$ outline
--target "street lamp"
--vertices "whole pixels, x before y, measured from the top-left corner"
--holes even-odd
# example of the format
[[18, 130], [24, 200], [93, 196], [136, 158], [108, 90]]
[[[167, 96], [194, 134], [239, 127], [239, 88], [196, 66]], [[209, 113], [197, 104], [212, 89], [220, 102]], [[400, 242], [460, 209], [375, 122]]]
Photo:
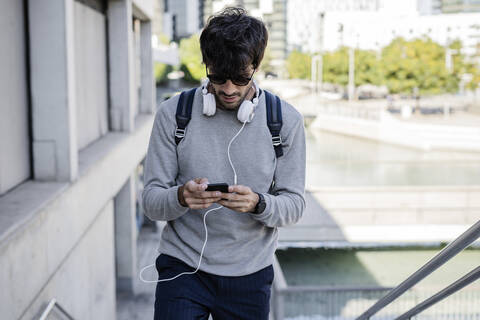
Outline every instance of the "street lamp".
[[354, 53], [354, 48], [350, 47], [348, 52], [349, 54], [349, 67], [348, 72], [349, 70], [348, 77], [348, 100], [351, 101], [354, 99], [355, 92], [354, 73], [355, 64], [354, 60], [355, 52]]
[[454, 49], [446, 48], [445, 62], [445, 66], [448, 72], [451, 73], [453, 72], [453, 61], [452, 56], [459, 53], [459, 50]]
[[322, 90], [323, 82], [323, 57], [321, 54], [317, 54], [313, 56], [312, 55], [311, 70], [311, 78], [313, 85], [314, 83], [315, 92], [318, 93], [320, 86], [320, 91]]

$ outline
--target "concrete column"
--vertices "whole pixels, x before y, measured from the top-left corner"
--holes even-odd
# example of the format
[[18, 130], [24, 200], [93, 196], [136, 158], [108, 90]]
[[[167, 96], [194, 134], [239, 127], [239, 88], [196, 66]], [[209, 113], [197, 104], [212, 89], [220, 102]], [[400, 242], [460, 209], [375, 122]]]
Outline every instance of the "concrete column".
[[130, 292], [135, 294], [135, 285], [137, 277], [137, 234], [135, 210], [136, 193], [135, 186], [135, 176], [132, 174], [128, 179], [114, 199], [115, 221], [115, 249], [117, 277], [117, 289]]
[[140, 113], [152, 113], [155, 111], [156, 97], [153, 60], [153, 53], [151, 40], [152, 38], [152, 21], [142, 21], [140, 30], [141, 64], [141, 78], [140, 101]]
[[46, 1], [28, 0], [28, 6], [30, 46], [31, 82], [32, 108], [34, 179], [45, 181], [74, 181], [78, 174], [78, 154], [76, 125], [74, 51], [74, 23], [73, 0], [58, 0]]
[[107, 13], [108, 17], [109, 68], [110, 104], [110, 124], [112, 131], [121, 131], [132, 132], [134, 129], [134, 117], [133, 113], [135, 84], [134, 86], [135, 75], [132, 73], [134, 60], [133, 53], [132, 24], [132, 5], [131, 0], [109, 0]]

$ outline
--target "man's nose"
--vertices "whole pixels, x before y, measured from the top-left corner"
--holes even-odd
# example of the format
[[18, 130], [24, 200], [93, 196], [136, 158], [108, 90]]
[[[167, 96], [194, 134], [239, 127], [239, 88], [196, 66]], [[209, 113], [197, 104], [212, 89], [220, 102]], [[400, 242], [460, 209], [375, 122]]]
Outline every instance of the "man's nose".
[[222, 88], [226, 95], [230, 95], [234, 94], [237, 90], [236, 91], [236, 86], [234, 85], [230, 79], [227, 79], [226, 83], [224, 84]]

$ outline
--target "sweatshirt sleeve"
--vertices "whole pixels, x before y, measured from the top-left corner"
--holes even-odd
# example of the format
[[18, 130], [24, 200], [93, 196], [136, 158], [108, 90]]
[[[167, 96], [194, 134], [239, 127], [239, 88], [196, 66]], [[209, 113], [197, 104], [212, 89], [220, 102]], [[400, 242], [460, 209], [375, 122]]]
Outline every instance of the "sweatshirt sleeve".
[[285, 138], [283, 145], [284, 155], [278, 158], [275, 173], [275, 184], [271, 194], [263, 194], [266, 202], [266, 207], [263, 213], [259, 214], [251, 214], [252, 217], [269, 227], [279, 227], [294, 224], [300, 219], [306, 206], [305, 201], [305, 181], [306, 151], [305, 132], [303, 118], [300, 113], [294, 113], [298, 115], [294, 127]]
[[177, 194], [179, 187], [176, 182], [178, 171], [176, 144], [174, 139], [175, 123], [174, 114], [168, 114], [175, 112], [168, 109], [166, 104], [162, 104], [158, 110], [153, 125], [144, 166], [144, 188], [142, 194], [142, 203], [145, 214], [152, 220], [170, 221], [180, 217], [188, 211], [189, 207], [183, 207], [179, 202]]

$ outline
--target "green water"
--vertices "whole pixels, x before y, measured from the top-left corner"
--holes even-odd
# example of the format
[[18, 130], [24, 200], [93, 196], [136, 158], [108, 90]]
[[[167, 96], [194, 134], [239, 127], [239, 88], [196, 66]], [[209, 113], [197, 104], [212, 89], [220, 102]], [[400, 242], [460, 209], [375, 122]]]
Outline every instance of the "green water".
[[448, 185], [480, 185], [480, 153], [470, 152], [435, 151], [422, 151], [373, 141], [320, 131], [315, 131], [315, 135], [308, 131], [307, 138], [307, 186], [323, 187], [328, 186], [403, 186], [407, 185], [418, 186], [431, 185], [435, 186]]
[[[438, 250], [417, 248], [393, 249], [351, 249], [347, 250], [331, 249], [297, 249], [280, 250], [276, 253], [289, 286], [296, 286], [373, 287], [395, 287], [437, 254]], [[293, 291], [284, 295], [284, 310], [287, 320], [354, 320], [388, 292], [379, 290], [371, 291], [350, 289], [331, 291]], [[385, 308], [372, 318], [376, 320], [392, 320], [431, 296], [469, 272], [480, 264], [480, 249], [463, 251]], [[415, 320], [480, 320], [480, 280], [467, 287], [443, 300], [417, 316]]]
[[[330, 249], [293, 248], [285, 250], [277, 250], [276, 254], [285, 276], [288, 285], [318, 285], [341, 286], [396, 286], [438, 253], [440, 249], [425, 249], [419, 248], [393, 249]], [[480, 265], [480, 249], [470, 249], [462, 252], [456, 256], [423, 281], [419, 283], [418, 287], [429, 287], [446, 286]], [[480, 280], [471, 285], [480, 288]]]

